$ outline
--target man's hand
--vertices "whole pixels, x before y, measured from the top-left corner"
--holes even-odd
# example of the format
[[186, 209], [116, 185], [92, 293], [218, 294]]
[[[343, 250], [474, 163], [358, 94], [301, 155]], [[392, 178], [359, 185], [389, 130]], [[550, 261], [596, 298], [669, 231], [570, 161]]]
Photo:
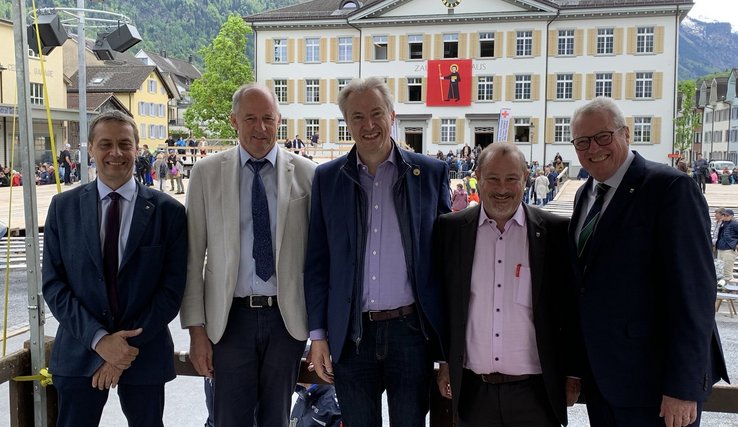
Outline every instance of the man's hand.
[[447, 363], [440, 362], [439, 369], [436, 380], [439, 392], [444, 398], [451, 399], [452, 397], [450, 382], [449, 368]]
[[116, 387], [123, 370], [119, 369], [107, 362], [105, 362], [97, 369], [92, 378], [92, 387], [100, 390], [104, 390]]
[[106, 335], [102, 337], [95, 348], [95, 350], [104, 360], [122, 371], [128, 368], [135, 359], [139, 352], [138, 348], [128, 345], [127, 338], [138, 336], [142, 331], [142, 327], [135, 330], [124, 330], [111, 334]]
[[576, 403], [579, 397], [581, 389], [581, 380], [577, 378], [567, 377], [565, 386], [566, 398], [567, 406], [571, 407]]
[[312, 366], [319, 377], [331, 385], [334, 382], [332, 364], [330, 356], [330, 352], [327, 340], [315, 340], [311, 342], [311, 347], [306, 361]]
[[212, 345], [203, 326], [189, 326], [190, 340], [190, 348], [189, 352], [191, 362], [196, 371], [201, 375], [208, 378], [213, 378]]
[[697, 403], [694, 401], [688, 401], [682, 400], [665, 395], [663, 395], [660, 413], [659, 416], [664, 418], [664, 420], [666, 427], [681, 427], [688, 426], [697, 420]]

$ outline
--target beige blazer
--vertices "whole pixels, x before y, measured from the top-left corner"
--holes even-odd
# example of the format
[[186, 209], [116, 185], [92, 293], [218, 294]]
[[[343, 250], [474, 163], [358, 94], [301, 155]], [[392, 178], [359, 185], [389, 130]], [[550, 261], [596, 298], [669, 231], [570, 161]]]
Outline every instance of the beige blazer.
[[[205, 324], [209, 339], [216, 344], [224, 333], [235, 290], [240, 259], [239, 188], [240, 167], [238, 147], [203, 158], [194, 164], [191, 174], [186, 199], [188, 234], [187, 283], [180, 314], [182, 328]], [[278, 188], [276, 224], [276, 268], [279, 308], [287, 330], [295, 339], [306, 340], [308, 336], [303, 284], [303, 270], [306, 251], [311, 189], [315, 166], [313, 162], [280, 148], [276, 161], [277, 183]]]

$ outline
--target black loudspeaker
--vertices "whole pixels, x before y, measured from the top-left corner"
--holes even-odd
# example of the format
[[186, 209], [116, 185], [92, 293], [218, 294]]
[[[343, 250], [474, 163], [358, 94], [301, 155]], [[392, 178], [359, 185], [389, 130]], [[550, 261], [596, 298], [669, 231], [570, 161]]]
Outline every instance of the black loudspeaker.
[[110, 46], [108, 40], [108, 33], [98, 33], [98, 35], [92, 50], [97, 59], [104, 61], [109, 60], [113, 60], [113, 51]]
[[111, 49], [120, 52], [124, 52], [138, 43], [142, 41], [139, 33], [136, 27], [128, 24], [120, 25], [107, 36], [107, 40]]
[[[52, 51], [54, 47], [62, 46], [69, 36], [55, 13], [50, 15], [42, 15], [38, 16], [38, 26], [42, 50], [43, 55], [47, 55]], [[37, 54], [36, 27], [33, 23], [27, 29], [29, 47]]]

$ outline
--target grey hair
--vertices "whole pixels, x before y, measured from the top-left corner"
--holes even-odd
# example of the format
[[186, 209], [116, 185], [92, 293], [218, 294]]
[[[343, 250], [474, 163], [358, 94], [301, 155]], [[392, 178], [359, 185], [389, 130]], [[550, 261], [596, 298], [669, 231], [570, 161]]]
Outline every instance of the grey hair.
[[272, 100], [274, 106], [276, 111], [279, 112], [278, 104], [278, 100], [276, 95], [273, 90], [266, 86], [261, 84], [255, 83], [251, 83], [240, 86], [233, 95], [232, 100], [232, 107], [231, 114], [236, 114], [239, 109], [241, 97], [248, 92], [255, 91], [260, 91], [271, 96]]
[[356, 92], [362, 92], [376, 89], [379, 93], [385, 104], [388, 113], [394, 112], [394, 100], [387, 85], [381, 77], [369, 77], [364, 79], [360, 78], [353, 80], [339, 92], [337, 102], [344, 119], [348, 119], [346, 110], [347, 108], [348, 99], [350, 95]]
[[479, 155], [477, 163], [477, 171], [481, 174], [482, 167], [487, 159], [495, 154], [508, 155], [515, 155], [518, 157], [521, 168], [525, 174], [528, 170], [525, 157], [522, 151], [516, 145], [505, 142], [497, 142], [489, 145], [484, 149], [483, 149]]
[[601, 112], [607, 113], [611, 117], [614, 127], [619, 128], [625, 126], [625, 121], [623, 113], [611, 98], [600, 96], [575, 110], [571, 119], [571, 124], [575, 123], [580, 115]]
[[108, 122], [115, 122], [124, 123], [130, 125], [133, 131], [136, 148], [139, 143], [139, 134], [137, 126], [132, 117], [118, 110], [109, 110], [93, 118], [89, 125], [88, 136], [88, 142], [94, 142], [94, 135], [96, 126], [101, 123]]

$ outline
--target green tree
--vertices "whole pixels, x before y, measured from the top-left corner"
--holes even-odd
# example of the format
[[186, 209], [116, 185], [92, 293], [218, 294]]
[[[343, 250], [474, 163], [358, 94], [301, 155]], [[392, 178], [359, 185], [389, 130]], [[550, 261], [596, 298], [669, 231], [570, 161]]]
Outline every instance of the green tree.
[[242, 85], [253, 81], [253, 72], [246, 55], [247, 36], [252, 32], [239, 15], [232, 14], [228, 18], [211, 44], [201, 49], [200, 53], [204, 59], [206, 71], [201, 78], [193, 82], [190, 88], [190, 94], [193, 100], [193, 104], [185, 113], [185, 124], [197, 136], [206, 136], [220, 138], [234, 138], [236, 135], [229, 121], [232, 96], [236, 89]]
[[681, 95], [681, 109], [674, 120], [676, 132], [675, 149], [682, 153], [691, 149], [695, 127], [699, 124], [699, 117], [696, 112], [695, 107], [695, 100], [696, 88], [695, 81], [691, 80], [683, 81], [678, 84], [678, 91]]

